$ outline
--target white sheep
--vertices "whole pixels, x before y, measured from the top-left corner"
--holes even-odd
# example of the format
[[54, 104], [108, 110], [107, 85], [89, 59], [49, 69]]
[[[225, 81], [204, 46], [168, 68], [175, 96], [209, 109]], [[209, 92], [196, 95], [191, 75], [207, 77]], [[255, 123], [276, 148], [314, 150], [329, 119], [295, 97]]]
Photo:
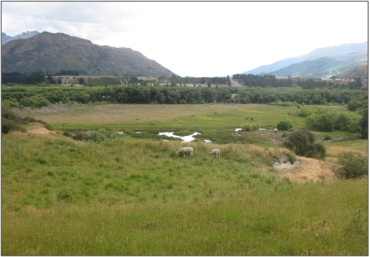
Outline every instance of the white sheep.
[[178, 152], [177, 150], [177, 155], [182, 154], [182, 155], [184, 159], [185, 154], [189, 154], [190, 158], [192, 157], [193, 152], [193, 148], [191, 147], [185, 147], [181, 148]]
[[210, 153], [210, 155], [212, 155], [217, 158], [220, 157], [220, 150], [218, 149], [213, 149]]

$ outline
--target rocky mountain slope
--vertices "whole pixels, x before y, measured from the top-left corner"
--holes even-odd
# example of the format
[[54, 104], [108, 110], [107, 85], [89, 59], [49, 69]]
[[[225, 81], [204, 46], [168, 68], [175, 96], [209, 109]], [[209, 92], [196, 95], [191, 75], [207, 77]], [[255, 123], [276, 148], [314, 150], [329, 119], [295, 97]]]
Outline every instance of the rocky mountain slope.
[[2, 32], [2, 45], [13, 40], [19, 39], [23, 39], [31, 37], [40, 33], [37, 31], [26, 31], [21, 34], [14, 36], [13, 37], [6, 34], [7, 33]]
[[147, 58], [142, 54], [129, 48], [119, 48], [95, 45], [91, 41], [61, 33], [55, 33], [44, 32], [26, 39], [12, 41], [2, 46], [2, 72], [19, 72], [27, 74], [40, 70], [48, 73], [55, 74], [62, 70], [78, 70], [80, 75], [109, 76], [162, 76], [167, 77], [172, 76], [172, 72], [155, 61]]

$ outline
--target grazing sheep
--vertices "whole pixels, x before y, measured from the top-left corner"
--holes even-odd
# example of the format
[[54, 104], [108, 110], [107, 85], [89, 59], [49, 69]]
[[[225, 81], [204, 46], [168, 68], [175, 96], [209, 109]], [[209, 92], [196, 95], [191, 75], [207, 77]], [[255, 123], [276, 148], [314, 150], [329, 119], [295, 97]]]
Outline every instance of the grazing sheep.
[[220, 150], [218, 149], [213, 149], [210, 153], [210, 155], [212, 155], [217, 158], [220, 157]]
[[191, 147], [185, 147], [181, 148], [178, 152], [177, 150], [177, 155], [182, 154], [182, 155], [184, 159], [185, 154], [189, 154], [190, 158], [192, 157], [193, 152], [193, 148]]

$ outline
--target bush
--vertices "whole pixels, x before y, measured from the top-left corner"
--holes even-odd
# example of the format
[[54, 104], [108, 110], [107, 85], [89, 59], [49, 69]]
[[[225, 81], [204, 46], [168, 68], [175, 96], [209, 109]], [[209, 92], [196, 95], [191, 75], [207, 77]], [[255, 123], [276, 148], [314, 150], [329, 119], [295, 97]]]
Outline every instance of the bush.
[[295, 154], [291, 152], [287, 152], [289, 153], [286, 153], [286, 155], [289, 159], [291, 164], [294, 164], [297, 160], [297, 158]]
[[290, 121], [288, 120], [283, 120], [285, 121], [280, 121], [277, 125], [277, 129], [280, 130], [285, 131], [293, 128], [293, 127]]
[[9, 109], [3, 107], [1, 120], [2, 132], [3, 134], [7, 134], [8, 132], [12, 130], [14, 131], [27, 132], [27, 131], [24, 127], [25, 122], [24, 121], [23, 119], [14, 113]]
[[90, 139], [90, 137], [87, 133], [79, 132], [81, 133], [76, 133], [74, 137], [73, 135], [73, 139], [81, 141], [85, 140], [86, 141]]
[[72, 137], [72, 134], [70, 132], [66, 131], [63, 133], [63, 135], [68, 137]]
[[342, 152], [338, 157], [338, 163], [343, 166], [341, 167], [334, 172], [339, 176], [339, 177], [347, 179], [353, 178], [357, 178], [368, 174], [368, 159], [367, 157], [355, 152]]
[[106, 129], [102, 128], [104, 129], [99, 129], [91, 134], [91, 137], [90, 137], [93, 142], [100, 143], [104, 141], [112, 140], [120, 137], [120, 136], [117, 131], [110, 130]]
[[332, 137], [330, 135], [326, 134], [325, 133], [324, 140], [332, 140]]
[[244, 132], [245, 131], [251, 131], [259, 129], [259, 125], [255, 123], [246, 123], [241, 126]]
[[332, 113], [329, 113], [329, 111], [325, 109], [321, 108], [315, 108], [314, 112], [308, 116], [306, 118], [306, 125], [308, 129], [317, 130], [315, 131], [329, 132], [333, 131], [334, 127], [334, 118]]
[[300, 110], [296, 111], [295, 116], [302, 117], [306, 117], [310, 115], [311, 114], [311, 110], [310, 110], [306, 108], [300, 108], [298, 109]]
[[312, 158], [324, 159], [326, 155], [326, 151], [325, 147], [321, 144], [313, 142], [315, 141], [314, 135], [310, 132], [306, 130], [298, 130], [293, 132], [292, 132], [283, 143], [283, 146], [294, 152], [297, 155]]
[[352, 133], [360, 132], [361, 130], [359, 123], [361, 116], [360, 114], [352, 112], [338, 112], [334, 117], [334, 129], [342, 131], [344, 131]]

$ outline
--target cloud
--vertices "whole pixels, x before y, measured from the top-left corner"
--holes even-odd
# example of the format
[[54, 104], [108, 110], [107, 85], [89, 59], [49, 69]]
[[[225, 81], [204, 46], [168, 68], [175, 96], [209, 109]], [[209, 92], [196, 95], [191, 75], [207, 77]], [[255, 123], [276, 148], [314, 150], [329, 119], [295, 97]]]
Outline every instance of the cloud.
[[316, 48], [337, 45], [345, 43], [356, 43], [368, 41], [367, 2], [2, 2], [2, 31], [12, 36], [30, 30], [60, 32], [90, 40], [95, 44], [131, 48], [141, 53], [182, 76], [229, 74], [241, 72], [272, 63], [282, 59], [306, 54]]

